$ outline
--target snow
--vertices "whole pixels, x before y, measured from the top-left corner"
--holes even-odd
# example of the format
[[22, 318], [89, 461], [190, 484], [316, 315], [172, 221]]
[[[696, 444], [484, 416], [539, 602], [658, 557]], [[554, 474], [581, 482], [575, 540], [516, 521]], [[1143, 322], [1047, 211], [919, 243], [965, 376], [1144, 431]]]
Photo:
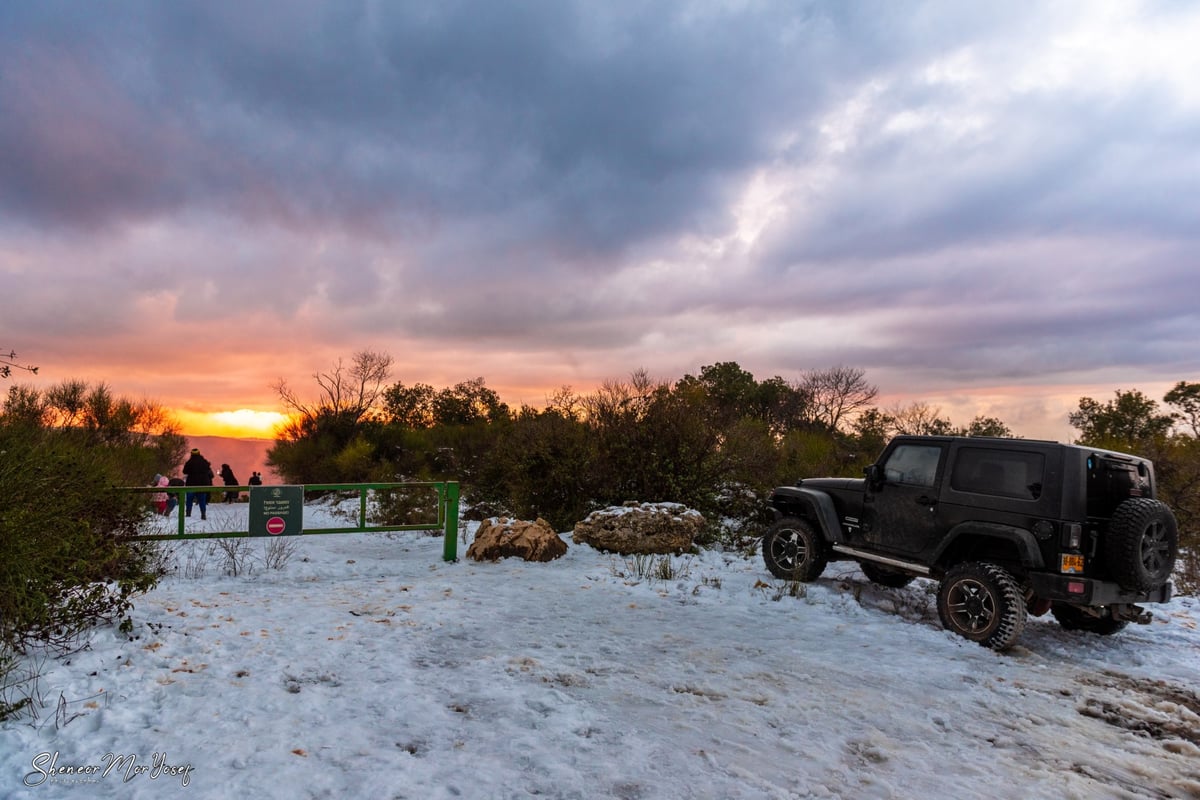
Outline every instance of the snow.
[[670, 515], [674, 520], [679, 521], [686, 517], [700, 518], [701, 516], [697, 510], [690, 509], [680, 503], [668, 502], [660, 502], [656, 503], [630, 503], [623, 506], [614, 506], [592, 512], [588, 517], [589, 520], [595, 520], [621, 517], [628, 514], [638, 512], [657, 512]]
[[[822, 579], [793, 594], [767, 573], [758, 554], [712, 551], [670, 559], [671, 578], [645, 577], [647, 560], [619, 558], [571, 542], [567, 555], [551, 563], [443, 561], [440, 537], [408, 531], [291, 537], [292, 557], [279, 569], [263, 565], [265, 547], [284, 540], [237, 540], [253, 554], [236, 577], [225, 573], [216, 541], [174, 543], [177, 570], [135, 603], [133, 639], [111, 626], [96, 631], [85, 651], [40, 663], [38, 717], [0, 723], [0, 796], [48, 798], [627, 798], [1151, 798], [1200, 796], [1200, 602], [1188, 596], [1152, 608], [1154, 622], [1108, 637], [1064, 632], [1048, 617], [1031, 620], [1017, 648], [1000, 655], [941, 630], [927, 580], [896, 591], [871, 585], [851, 564], [832, 564]], [[245, 524], [246, 504], [210, 506], [208, 526], [229, 530]], [[309, 527], [340, 524], [307, 506]], [[464, 530], [460, 557], [476, 527]]]

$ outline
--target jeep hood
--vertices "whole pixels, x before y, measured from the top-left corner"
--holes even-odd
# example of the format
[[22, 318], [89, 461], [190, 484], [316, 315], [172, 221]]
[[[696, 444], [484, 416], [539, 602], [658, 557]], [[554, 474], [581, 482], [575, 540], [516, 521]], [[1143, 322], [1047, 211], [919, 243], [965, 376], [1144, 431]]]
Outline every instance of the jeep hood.
[[861, 478], [806, 478], [796, 482], [798, 486], [815, 489], [833, 489], [849, 491], [863, 491], [865, 487], [865, 479]]

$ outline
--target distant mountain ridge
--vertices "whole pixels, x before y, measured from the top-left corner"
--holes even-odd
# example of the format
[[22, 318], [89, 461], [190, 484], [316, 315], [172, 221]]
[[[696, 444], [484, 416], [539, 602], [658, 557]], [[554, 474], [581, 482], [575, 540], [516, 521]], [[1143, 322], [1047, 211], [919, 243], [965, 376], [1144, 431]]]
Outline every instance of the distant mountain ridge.
[[[253, 471], [261, 472], [265, 484], [281, 483], [280, 477], [266, 466], [267, 452], [276, 442], [272, 439], [238, 438], [211, 436], [188, 436], [189, 448], [198, 448], [203, 456], [212, 464], [214, 472], [219, 476], [214, 481], [220, 485], [219, 475], [222, 464], [229, 464], [240, 485], [246, 485]], [[181, 463], [173, 474], [180, 475]]]

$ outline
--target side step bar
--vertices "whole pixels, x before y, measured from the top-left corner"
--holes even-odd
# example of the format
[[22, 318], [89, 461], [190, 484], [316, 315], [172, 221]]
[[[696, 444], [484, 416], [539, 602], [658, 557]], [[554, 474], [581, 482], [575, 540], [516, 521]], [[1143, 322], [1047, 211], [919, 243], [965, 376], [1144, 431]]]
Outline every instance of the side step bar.
[[917, 563], [909, 562], [859, 550], [840, 544], [832, 544], [831, 549], [836, 552], [859, 559], [897, 568], [907, 572], [927, 577], [931, 571], [928, 567]]

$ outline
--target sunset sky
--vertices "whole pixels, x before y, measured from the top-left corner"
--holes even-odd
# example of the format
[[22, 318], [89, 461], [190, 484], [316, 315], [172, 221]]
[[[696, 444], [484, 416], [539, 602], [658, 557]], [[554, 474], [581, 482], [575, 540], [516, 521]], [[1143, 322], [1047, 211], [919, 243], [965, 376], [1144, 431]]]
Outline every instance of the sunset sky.
[[41, 370], [7, 380], [44, 386], [79, 377], [176, 409], [187, 433], [248, 433], [283, 409], [271, 384], [280, 378], [315, 396], [311, 375], [366, 348], [394, 356], [393, 380], [443, 387], [480, 376], [511, 405], [541, 405], [558, 386], [585, 392], [640, 368], [666, 381], [732, 360], [762, 379], [842, 364], [864, 368], [882, 405], [926, 401], [962, 425], [978, 413], [1001, 417], [1020, 435], [1070, 438], [1066, 414], [1083, 394], [1107, 400], [1116, 389], [1139, 388], [1157, 400], [1176, 381], [1200, 379], [1200, 4], [1173, 2], [691, 2], [428, 2], [69, 2], [8, 0], [0, 5], [0, 349]]

